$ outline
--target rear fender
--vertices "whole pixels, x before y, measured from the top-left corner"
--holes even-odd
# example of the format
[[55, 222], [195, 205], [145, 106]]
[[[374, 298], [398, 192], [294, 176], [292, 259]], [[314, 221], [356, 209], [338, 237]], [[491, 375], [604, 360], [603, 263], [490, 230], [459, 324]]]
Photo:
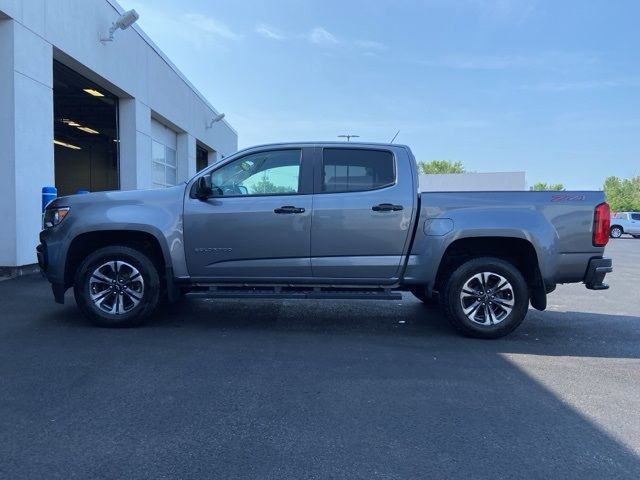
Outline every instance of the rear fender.
[[[420, 236], [414, 243], [405, 278], [406, 283], [427, 285], [429, 290], [432, 289], [439, 269], [449, 247], [456, 241], [473, 238], [509, 238], [523, 240], [531, 244], [537, 256], [539, 273], [543, 281], [551, 282], [558, 265], [558, 235], [554, 228], [538, 211], [531, 209], [511, 208], [507, 209], [474, 207], [447, 211], [435, 218], [446, 219], [446, 222], [433, 222], [433, 218], [420, 218], [424, 227], [417, 229], [416, 235]], [[440, 225], [437, 230], [431, 229], [434, 224]], [[446, 225], [447, 229], [441, 229], [442, 225]]]

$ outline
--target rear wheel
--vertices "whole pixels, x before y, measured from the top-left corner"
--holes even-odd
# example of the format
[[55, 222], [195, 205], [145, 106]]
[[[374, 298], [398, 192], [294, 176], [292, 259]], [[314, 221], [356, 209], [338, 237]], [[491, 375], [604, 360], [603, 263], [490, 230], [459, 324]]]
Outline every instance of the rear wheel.
[[87, 257], [82, 263], [77, 271], [74, 289], [76, 303], [84, 315], [95, 325], [107, 327], [128, 327], [138, 325], [151, 314], [158, 304], [160, 293], [160, 283], [157, 268], [148, 256], [135, 249], [124, 246], [110, 246], [98, 250]]
[[633, 237], [637, 239], [640, 239], [640, 235], [635, 235], [634, 233]]
[[528, 310], [529, 298], [529, 289], [520, 271], [508, 262], [497, 258], [487, 257], [467, 261], [453, 272], [446, 283], [441, 303], [450, 323], [464, 335], [480, 338], [497, 338], [509, 334], [521, 324]]
[[612, 226], [610, 229], [610, 237], [615, 238], [619, 238], [621, 237], [623, 233], [623, 229], [619, 226]]

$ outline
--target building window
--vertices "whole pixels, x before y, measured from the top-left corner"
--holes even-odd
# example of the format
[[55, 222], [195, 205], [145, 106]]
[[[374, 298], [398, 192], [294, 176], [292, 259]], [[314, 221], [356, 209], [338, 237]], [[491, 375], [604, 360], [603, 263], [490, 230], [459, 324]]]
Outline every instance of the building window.
[[177, 184], [176, 161], [176, 151], [154, 140], [152, 142], [152, 181], [153, 187], [164, 187], [173, 186]]
[[200, 171], [208, 166], [208, 160], [209, 152], [201, 146], [197, 145], [196, 148], [196, 171]]

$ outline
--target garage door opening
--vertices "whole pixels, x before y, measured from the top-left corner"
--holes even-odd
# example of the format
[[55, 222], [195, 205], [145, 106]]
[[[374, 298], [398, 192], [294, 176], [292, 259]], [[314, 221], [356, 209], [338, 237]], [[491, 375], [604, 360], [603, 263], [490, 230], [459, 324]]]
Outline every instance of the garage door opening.
[[119, 189], [118, 157], [118, 98], [76, 72], [54, 60], [53, 66], [54, 126], [54, 148], [55, 182], [59, 195], [75, 194], [79, 191], [98, 191]]

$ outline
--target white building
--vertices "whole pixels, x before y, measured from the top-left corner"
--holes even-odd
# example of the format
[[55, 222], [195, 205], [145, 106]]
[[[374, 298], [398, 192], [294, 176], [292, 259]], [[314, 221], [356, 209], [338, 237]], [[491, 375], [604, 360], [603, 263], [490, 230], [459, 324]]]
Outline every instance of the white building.
[[34, 251], [41, 225], [41, 188], [56, 185], [59, 195], [75, 193], [79, 190], [99, 191], [116, 189], [155, 188], [180, 182], [208, 164], [237, 150], [237, 132], [225, 121], [211, 122], [219, 114], [137, 26], [115, 31], [113, 41], [102, 42], [112, 24], [122, 15], [123, 9], [113, 0], [0, 0], [0, 218], [4, 219], [0, 233], [0, 267], [5, 271], [37, 262]]
[[525, 171], [517, 171], [515, 172], [466, 173], [458, 174], [421, 174], [419, 178], [420, 191], [429, 192], [464, 191], [522, 191], [526, 189]]

